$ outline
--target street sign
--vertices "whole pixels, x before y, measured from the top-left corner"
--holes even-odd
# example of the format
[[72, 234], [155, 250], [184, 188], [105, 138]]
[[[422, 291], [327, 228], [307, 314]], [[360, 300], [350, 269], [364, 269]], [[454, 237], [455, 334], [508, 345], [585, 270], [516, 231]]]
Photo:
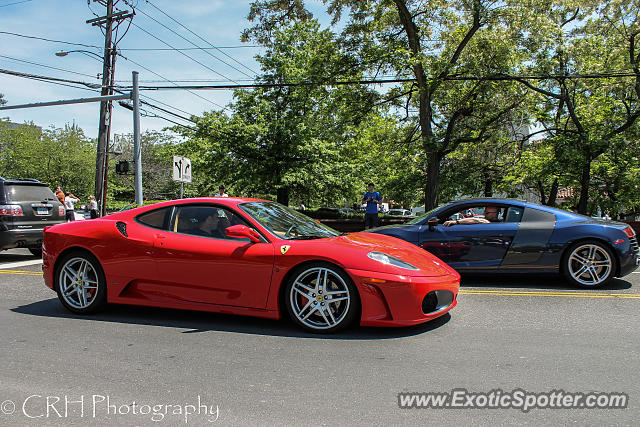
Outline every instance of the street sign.
[[173, 162], [172, 166], [173, 174], [173, 181], [184, 182], [188, 183], [192, 182], [191, 178], [192, 174], [191, 163], [190, 159], [185, 157], [179, 156], [173, 156]]

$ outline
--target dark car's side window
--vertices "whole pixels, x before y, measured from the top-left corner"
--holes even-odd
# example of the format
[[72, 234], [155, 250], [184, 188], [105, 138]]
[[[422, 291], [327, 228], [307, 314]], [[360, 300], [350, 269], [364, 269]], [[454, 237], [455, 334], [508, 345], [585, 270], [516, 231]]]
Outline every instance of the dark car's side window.
[[524, 210], [524, 208], [520, 207], [516, 207], [512, 206], [512, 207], [507, 208], [507, 212], [505, 216], [505, 222], [519, 222], [521, 221]]
[[151, 227], [160, 229], [164, 229], [168, 228], [168, 224], [172, 209], [172, 207], [165, 207], [147, 212], [138, 216], [137, 221], [144, 225]]
[[178, 208], [175, 216], [170, 227], [171, 231], [179, 233], [212, 238], [244, 241], [249, 239], [244, 239], [226, 236], [226, 228], [235, 225], [240, 224], [249, 226], [240, 216], [228, 209], [217, 206], [207, 205], [186, 205]]

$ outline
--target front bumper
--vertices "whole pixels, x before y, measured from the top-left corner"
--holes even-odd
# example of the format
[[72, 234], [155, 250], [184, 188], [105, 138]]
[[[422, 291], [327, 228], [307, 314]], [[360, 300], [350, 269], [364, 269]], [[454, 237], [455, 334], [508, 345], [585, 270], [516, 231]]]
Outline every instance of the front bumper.
[[459, 276], [449, 275], [433, 277], [413, 276], [405, 276], [351, 269], [347, 269], [348, 274], [352, 277], [359, 291], [361, 299], [361, 317], [360, 324], [364, 326], [409, 326], [424, 323], [439, 317], [445, 314], [457, 305], [457, 295], [459, 288]]

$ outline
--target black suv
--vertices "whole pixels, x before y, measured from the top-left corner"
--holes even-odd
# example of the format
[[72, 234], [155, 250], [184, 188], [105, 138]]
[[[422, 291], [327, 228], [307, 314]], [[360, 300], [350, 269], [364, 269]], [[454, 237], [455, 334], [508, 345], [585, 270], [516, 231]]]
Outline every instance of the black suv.
[[46, 184], [34, 179], [7, 179], [0, 177], [0, 251], [12, 248], [28, 248], [33, 255], [41, 256], [42, 250], [43, 230], [45, 226], [49, 226], [65, 222], [65, 211], [64, 207]]

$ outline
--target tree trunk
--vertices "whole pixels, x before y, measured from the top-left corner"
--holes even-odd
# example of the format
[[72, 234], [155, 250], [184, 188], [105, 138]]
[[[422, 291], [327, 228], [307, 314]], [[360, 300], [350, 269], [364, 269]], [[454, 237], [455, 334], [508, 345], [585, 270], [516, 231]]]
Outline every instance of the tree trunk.
[[559, 183], [557, 178], [555, 178], [551, 187], [547, 203], [548, 206], [553, 206], [557, 203], [556, 202], [558, 191], [558, 187]]
[[428, 152], [427, 157], [427, 170], [425, 187], [424, 191], [425, 195], [425, 207], [426, 211], [436, 208], [438, 199], [440, 175], [440, 163], [442, 156], [436, 152]]
[[493, 182], [491, 178], [487, 177], [484, 181], [484, 197], [493, 197], [493, 191], [492, 186], [493, 188]]
[[591, 159], [590, 157], [586, 157], [583, 164], [581, 177], [580, 180], [581, 189], [580, 190], [580, 195], [577, 207], [578, 214], [587, 215], [587, 209], [588, 195], [590, 180], [590, 173]]
[[288, 206], [289, 204], [289, 188], [287, 187], [281, 187], [277, 189], [277, 202], [283, 205]]
[[537, 183], [538, 190], [541, 202], [541, 204], [546, 205], [547, 205], [546, 199], [546, 195], [543, 182], [540, 180], [538, 180]]

